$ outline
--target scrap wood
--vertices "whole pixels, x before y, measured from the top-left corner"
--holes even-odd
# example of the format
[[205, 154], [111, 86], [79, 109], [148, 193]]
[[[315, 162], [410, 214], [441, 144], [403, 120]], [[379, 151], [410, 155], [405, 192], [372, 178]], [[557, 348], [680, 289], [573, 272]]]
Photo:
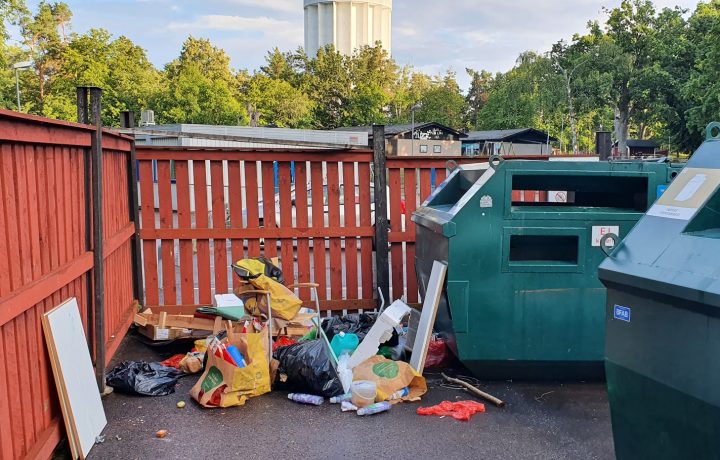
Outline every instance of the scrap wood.
[[172, 315], [165, 312], [158, 314], [154, 314], [148, 311], [134, 315], [134, 323], [140, 326], [152, 325], [162, 328], [173, 327], [187, 329], [194, 329], [218, 332], [221, 330], [221, 326], [222, 318], [218, 316], [215, 320], [200, 318], [196, 318], [191, 315]]
[[456, 378], [452, 378], [441, 372], [442, 377], [447, 381], [451, 383], [459, 385], [463, 387], [468, 391], [479, 397], [489, 401], [496, 405], [498, 407], [504, 407], [505, 402], [487, 393], [480, 390], [474, 386], [468, 383]]

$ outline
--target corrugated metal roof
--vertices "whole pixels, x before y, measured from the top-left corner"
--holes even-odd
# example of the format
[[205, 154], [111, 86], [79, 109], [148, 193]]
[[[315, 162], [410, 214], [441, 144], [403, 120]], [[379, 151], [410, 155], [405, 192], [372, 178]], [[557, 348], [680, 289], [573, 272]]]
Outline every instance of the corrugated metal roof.
[[[462, 137], [466, 136], [465, 134], [439, 123], [433, 122], [422, 122], [424, 123], [408, 124], [403, 124], [385, 125], [385, 137], [391, 137], [412, 131], [413, 129], [418, 130], [429, 127], [436, 127]], [[372, 138], [372, 126], [353, 126], [351, 127], [344, 127], [336, 128], [336, 131], [361, 131], [367, 133], [370, 138]]]
[[[239, 136], [259, 139], [257, 143], [229, 141], [217, 141], [210, 143], [206, 142], [202, 145], [215, 146], [240, 147], [256, 147], [261, 144], [263, 139], [270, 139], [287, 141], [292, 148], [292, 141], [301, 141], [345, 145], [368, 146], [368, 134], [363, 131], [333, 131], [256, 127], [188, 124], [174, 124], [170, 125], [156, 125], [146, 127], [155, 131], [162, 131], [201, 134], [227, 136]], [[155, 143], [156, 136], [138, 136], [138, 142], [144, 137], [153, 139], [152, 145], [160, 145]], [[163, 145], [168, 145], [169, 140], [163, 140]], [[169, 134], [168, 138], [178, 138]], [[272, 144], [276, 149], [278, 144]], [[178, 142], [174, 145], [183, 145]]]

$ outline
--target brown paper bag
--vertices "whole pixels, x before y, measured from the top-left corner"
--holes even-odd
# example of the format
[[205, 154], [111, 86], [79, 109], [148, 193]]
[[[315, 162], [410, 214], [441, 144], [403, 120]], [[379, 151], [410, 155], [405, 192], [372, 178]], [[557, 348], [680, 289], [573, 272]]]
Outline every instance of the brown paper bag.
[[232, 328], [228, 328], [228, 336], [226, 343], [237, 347], [245, 359], [247, 365], [243, 368], [239, 368], [229, 363], [208, 350], [208, 358], [206, 367], [202, 375], [190, 392], [191, 397], [204, 407], [229, 407], [243, 405], [249, 397], [262, 395], [270, 391], [270, 379], [269, 364], [267, 359], [268, 327], [257, 333], [233, 333]]
[[393, 361], [379, 355], [375, 355], [353, 368], [353, 381], [364, 380], [372, 381], [376, 383], [377, 389], [376, 402], [384, 401], [388, 399], [390, 395], [408, 386], [409, 394], [401, 399], [391, 401], [389, 402], [410, 401], [415, 401], [420, 400], [420, 397], [427, 392], [427, 385], [425, 379], [419, 374], [407, 363], [400, 361]]

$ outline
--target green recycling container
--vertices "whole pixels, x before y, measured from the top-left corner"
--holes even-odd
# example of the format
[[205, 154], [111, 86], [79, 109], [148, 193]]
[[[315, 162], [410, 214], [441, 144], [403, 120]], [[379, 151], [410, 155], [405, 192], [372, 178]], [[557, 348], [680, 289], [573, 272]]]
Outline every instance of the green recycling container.
[[693, 155], [682, 172], [663, 195], [599, 267], [599, 277], [607, 288], [606, 329], [606, 373], [616, 455], [620, 459], [720, 459], [720, 124], [714, 123], [708, 127], [707, 139]]
[[416, 271], [420, 292], [424, 296], [434, 260], [445, 261], [448, 267], [445, 287], [434, 328], [447, 340], [450, 348], [471, 371], [484, 378], [523, 378], [534, 379], [603, 378], [605, 289], [597, 278], [597, 267], [605, 257], [599, 241], [605, 233], [627, 234], [681, 168], [666, 162], [616, 162], [499, 160], [494, 157], [490, 162], [464, 166], [454, 170], [413, 215], [416, 226]]

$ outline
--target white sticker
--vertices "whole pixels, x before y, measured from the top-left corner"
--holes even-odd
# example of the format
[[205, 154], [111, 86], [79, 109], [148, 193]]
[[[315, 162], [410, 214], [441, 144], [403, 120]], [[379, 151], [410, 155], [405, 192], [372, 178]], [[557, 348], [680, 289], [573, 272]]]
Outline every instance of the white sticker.
[[692, 208], [654, 204], [646, 214], [650, 216], [661, 217], [680, 220], [689, 220], [694, 215], [698, 208]]
[[488, 195], [485, 195], [481, 197], [480, 202], [480, 207], [483, 208], [492, 208], [493, 206], [493, 201], [492, 197]]
[[169, 339], [169, 335], [170, 329], [168, 328], [158, 328], [157, 327], [155, 337], [156, 335], [156, 340], [165, 340]]
[[[611, 233], [616, 235], [620, 238], [619, 230], [619, 226], [592, 226], [592, 246], [600, 247], [600, 241], [604, 235]], [[612, 242], [608, 241], [608, 246], [612, 246]]]

